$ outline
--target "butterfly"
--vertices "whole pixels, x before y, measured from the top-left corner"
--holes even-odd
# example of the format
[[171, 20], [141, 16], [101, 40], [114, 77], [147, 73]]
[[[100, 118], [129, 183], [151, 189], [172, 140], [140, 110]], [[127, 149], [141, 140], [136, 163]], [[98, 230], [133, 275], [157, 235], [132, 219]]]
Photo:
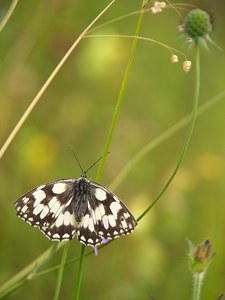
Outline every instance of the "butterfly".
[[34, 227], [38, 227], [50, 240], [59, 242], [72, 239], [75, 235], [80, 242], [87, 246], [91, 246], [95, 248], [100, 244], [107, 242], [109, 240], [115, 239], [132, 232], [137, 225], [137, 222], [132, 214], [121, 200], [104, 186], [94, 182], [89, 181], [86, 177], [86, 172], [83, 172], [80, 178], [72, 179], [62, 179], [47, 183], [31, 190], [18, 199], [14, 204], [18, 216]]

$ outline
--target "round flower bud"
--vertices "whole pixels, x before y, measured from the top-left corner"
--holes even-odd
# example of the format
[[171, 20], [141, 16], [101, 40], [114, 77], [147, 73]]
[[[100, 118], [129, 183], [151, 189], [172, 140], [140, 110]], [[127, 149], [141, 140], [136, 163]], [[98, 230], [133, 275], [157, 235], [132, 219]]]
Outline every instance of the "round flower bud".
[[171, 56], [171, 62], [173, 63], [177, 63], [178, 61], [178, 56], [174, 54]]
[[209, 34], [212, 30], [212, 24], [210, 19], [210, 15], [205, 11], [201, 9], [197, 8], [190, 10], [189, 12], [185, 17], [183, 21], [183, 27], [184, 33], [193, 39], [198, 40], [199, 38], [203, 38]]
[[190, 62], [192, 61], [185, 60], [183, 63], [183, 68], [184, 72], [188, 73], [190, 71], [192, 63]]
[[206, 272], [207, 269], [212, 260], [215, 255], [216, 254], [212, 252], [210, 240], [206, 240], [201, 244], [197, 246], [195, 246], [192, 242], [188, 240], [187, 257], [187, 259], [188, 265], [192, 273], [202, 273]]

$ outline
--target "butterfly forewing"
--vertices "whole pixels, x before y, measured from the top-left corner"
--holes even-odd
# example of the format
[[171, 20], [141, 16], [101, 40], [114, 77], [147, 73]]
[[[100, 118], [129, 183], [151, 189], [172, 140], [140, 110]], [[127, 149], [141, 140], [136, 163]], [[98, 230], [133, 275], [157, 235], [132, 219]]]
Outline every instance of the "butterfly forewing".
[[75, 179], [67, 179], [48, 183], [33, 189], [17, 200], [15, 204], [15, 207], [17, 211], [17, 215], [31, 225], [39, 228], [49, 239], [59, 241], [65, 240], [72, 239], [75, 233], [76, 228], [76, 224], [71, 204], [72, 200], [72, 188], [75, 182]]
[[64, 179], [51, 182], [33, 189], [17, 200], [15, 204], [17, 215], [30, 224], [39, 228], [49, 239], [59, 241], [72, 239], [75, 234], [77, 234], [78, 239], [83, 243], [94, 247], [106, 240], [114, 239], [132, 232], [137, 225], [136, 220], [124, 204], [111, 192], [103, 186], [97, 183], [89, 182], [84, 176], [77, 179]]

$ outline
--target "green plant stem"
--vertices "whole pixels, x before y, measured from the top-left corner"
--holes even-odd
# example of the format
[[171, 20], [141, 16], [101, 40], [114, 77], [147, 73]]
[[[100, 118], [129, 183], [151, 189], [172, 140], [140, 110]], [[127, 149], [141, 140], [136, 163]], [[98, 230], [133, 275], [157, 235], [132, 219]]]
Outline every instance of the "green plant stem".
[[162, 190], [156, 198], [137, 219], [137, 221], [140, 221], [148, 212], [158, 201], [165, 192], [174, 178], [178, 171], [183, 161], [188, 148], [189, 144], [193, 131], [196, 119], [198, 106], [199, 99], [200, 85], [200, 51], [198, 43], [196, 45], [196, 82], [194, 100], [192, 113], [191, 122], [185, 141], [183, 147], [179, 160], [174, 170], [165, 185]]
[[193, 276], [193, 300], [200, 300], [201, 291], [204, 278], [205, 274], [205, 272], [201, 272], [203, 273], [194, 273]]
[[36, 273], [39, 268], [47, 264], [52, 257], [55, 253], [57, 251], [64, 245], [55, 243], [51, 247], [32, 262], [29, 265], [14, 276], [1, 286], [0, 287], [0, 299], [7, 296], [24, 283], [34, 278]]
[[0, 33], [10, 18], [12, 14], [15, 9], [16, 6], [18, 2], [18, 0], [13, 0], [7, 12], [4, 17], [0, 23]]
[[122, 101], [123, 100], [129, 76], [135, 53], [138, 40], [136, 37], [139, 35], [143, 19], [144, 14], [144, 10], [141, 10], [138, 21], [134, 39], [132, 44], [131, 51], [128, 62], [125, 72], [121, 87], [118, 98], [114, 113], [109, 131], [106, 142], [102, 157], [102, 159], [100, 162], [99, 167], [97, 172], [96, 181], [98, 182], [100, 181], [104, 166], [106, 158], [107, 153], [108, 153], [112, 138], [114, 132], [115, 126], [117, 122], [120, 109]]
[[[133, 167], [146, 155], [155, 147], [158, 146], [189, 123], [191, 119], [191, 115], [188, 115], [163, 133], [158, 137], [146, 145], [143, 149], [139, 151], [131, 161], [128, 166], [126, 166], [119, 175], [120, 181], [114, 181], [112, 185], [115, 190], [118, 186], [126, 176]], [[11, 286], [14, 286], [20, 283], [19, 286], [28, 281], [26, 280], [22, 281], [21, 279], [28, 276], [32, 271], [37, 264], [38, 266], [41, 259], [45, 259], [46, 255], [50, 251], [51, 247], [41, 255], [41, 256], [35, 259], [35, 260], [22, 270], [6, 282], [0, 287], [0, 298], [8, 291]], [[210, 99], [199, 107], [197, 115], [198, 116], [204, 113], [224, 99], [225, 95], [225, 89]], [[36, 277], [47, 275], [49, 273], [58, 270], [60, 266], [55, 266], [46, 270], [36, 273]], [[79, 257], [78, 257], [66, 262], [66, 265], [73, 263], [79, 260]], [[92, 255], [94, 251], [88, 251], [85, 255], [85, 257]], [[63, 246], [61, 243], [57, 245]], [[107, 244], [101, 246], [107, 246]], [[123, 175], [120, 177], [121, 173]], [[59, 248], [56, 249], [59, 250]]]
[[[19, 131], [34, 108], [39, 101], [41, 97], [55, 77], [66, 61], [72, 53], [76, 47], [86, 34], [97, 21], [117, 0], [112, 0], [83, 31], [76, 40], [56, 67], [30, 104], [6, 140], [0, 149], [0, 159], [1, 159]], [[54, 246], [45, 252], [38, 258], [21, 271], [14, 276], [4, 284], [0, 288], [0, 299], [4, 295], [8, 294], [16, 289], [14, 288], [20, 286], [22, 281], [26, 281], [26, 276], [27, 276], [34, 271], [38, 263], [43, 263], [48, 256]], [[63, 246], [63, 243], [58, 245], [57, 250]], [[12, 4], [10, 9], [14, 9], [13, 8]], [[16, 1], [13, 2], [15, 5]]]
[[60, 292], [62, 281], [63, 274], [65, 265], [68, 252], [70, 244], [71, 243], [67, 242], [66, 243], [63, 250], [62, 257], [60, 265], [58, 272], [57, 280], [56, 285], [55, 293], [53, 299], [54, 300], [58, 300]]
[[[127, 169], [126, 167], [122, 170], [121, 174], [123, 175], [119, 182], [114, 181], [112, 185], [110, 186], [116, 188], [126, 176], [131, 169], [133, 167], [150, 151], [155, 147], [159, 145], [178, 131], [188, 124], [191, 119], [191, 115], [188, 115], [176, 124], [170, 128], [154, 140], [147, 144], [143, 149], [147, 149], [146, 150], [142, 152], [142, 150], [137, 153], [135, 157], [134, 156], [135, 161], [131, 160], [132, 164], [129, 163], [129, 167]], [[198, 110], [198, 116], [204, 113], [209, 109], [221, 101], [225, 96], [225, 90], [223, 90], [205, 103], [200, 106]], [[51, 272], [55, 271], [59, 269], [60, 265], [59, 266], [55, 266], [46, 270], [38, 272], [35, 277], [43, 276], [46, 275]], [[79, 260], [80, 257], [76, 257], [66, 262], [66, 266], [68, 264], [74, 263], [74, 262]], [[89, 256], [93, 254], [93, 251], [89, 251], [85, 253], [85, 257]], [[21, 278], [17, 275], [25, 272], [22, 272], [28, 268], [26, 268], [14, 276], [18, 278], [17, 282]], [[108, 246], [109, 243], [102, 245], [98, 249], [105, 247], [103, 246]], [[126, 173], [125, 171], [126, 168]], [[120, 173], [119, 176], [120, 178]]]
[[75, 298], [75, 300], [79, 300], [80, 292], [81, 283], [82, 277], [83, 268], [84, 260], [85, 249], [85, 245], [82, 244], [81, 249], [81, 251], [79, 263], [78, 271], [76, 283]]
[[[111, 190], [115, 190], [122, 182], [133, 168], [152, 150], [163, 143], [164, 142], [180, 130], [189, 124], [190, 120], [191, 120], [192, 114], [189, 114], [178, 122], [166, 130], [161, 134], [157, 137], [152, 140], [144, 146], [141, 150], [137, 152], [129, 162], [119, 173], [113, 182], [111, 183], [110, 188]], [[225, 97], [225, 90], [224, 90], [218, 94], [199, 107], [197, 114], [197, 116], [199, 116], [215, 105]]]
[[[122, 181], [135, 166], [142, 159], [153, 149], [161, 144], [170, 137], [177, 132], [187, 125], [191, 119], [191, 115], [188, 115], [163, 133], [161, 135], [150, 142], [142, 149], [137, 153], [129, 163], [127, 167], [126, 165], [119, 174], [119, 181], [116, 180], [110, 185], [111, 189], [116, 189]], [[215, 105], [219, 103], [225, 96], [225, 90], [223, 90], [205, 103], [200, 106], [198, 110], [198, 116], [204, 113]], [[30, 267], [33, 264], [39, 265], [38, 261], [41, 257], [51, 249], [46, 250], [39, 258], [37, 258], [30, 264], [13, 277], [0, 287], [0, 293], [3, 286], [7, 287], [11, 281], [16, 282], [15, 280], [17, 277], [17, 281], [21, 279], [20, 274], [27, 276], [30, 272]], [[41, 271], [35, 275], [40, 276], [47, 274], [49, 270], [50, 271], [58, 270], [59, 266], [55, 266], [48, 270]], [[71, 263], [75, 261], [79, 260], [79, 257], [71, 260], [67, 263]], [[85, 257], [94, 253], [91, 251], [87, 253], [86, 252]], [[62, 244], [58, 244], [62, 246]]]
[[163, 47], [169, 51], [170, 51], [171, 55], [175, 53], [179, 54], [183, 56], [185, 60], [187, 59], [186, 55], [182, 52], [176, 49], [165, 44], [154, 39], [142, 36], [132, 35], [121, 35], [103, 34], [99, 35], [91, 34], [92, 35], [86, 34], [84, 38], [112, 38], [133, 39], [137, 39], [141, 41], [145, 41], [153, 43], [159, 46]]
[[[139, 35], [142, 23], [144, 12], [142, 9], [139, 17], [134, 39], [131, 50], [127, 66], [121, 87], [119, 95], [113, 116], [109, 132], [107, 136], [106, 142], [102, 157], [97, 173], [96, 178], [96, 182], [99, 182], [102, 174], [106, 158], [112, 139], [112, 138], [117, 121], [122, 101], [123, 100], [130, 72], [134, 57], [138, 39], [135, 37]], [[84, 247], [82, 244], [78, 273], [76, 290], [75, 299], [78, 300], [79, 298], [80, 289], [82, 273], [84, 257]]]

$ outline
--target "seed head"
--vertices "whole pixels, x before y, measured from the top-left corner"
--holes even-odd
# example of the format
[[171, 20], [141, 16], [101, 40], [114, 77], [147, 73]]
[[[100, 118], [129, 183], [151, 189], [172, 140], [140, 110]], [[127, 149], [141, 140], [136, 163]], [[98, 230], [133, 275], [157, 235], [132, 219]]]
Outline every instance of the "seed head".
[[212, 25], [211, 21], [210, 16], [207, 12], [201, 9], [197, 8], [195, 8], [188, 12], [188, 14], [184, 17], [183, 24], [183, 32], [190, 38], [196, 41], [202, 38], [208, 37], [206, 36], [209, 35], [212, 30]]

